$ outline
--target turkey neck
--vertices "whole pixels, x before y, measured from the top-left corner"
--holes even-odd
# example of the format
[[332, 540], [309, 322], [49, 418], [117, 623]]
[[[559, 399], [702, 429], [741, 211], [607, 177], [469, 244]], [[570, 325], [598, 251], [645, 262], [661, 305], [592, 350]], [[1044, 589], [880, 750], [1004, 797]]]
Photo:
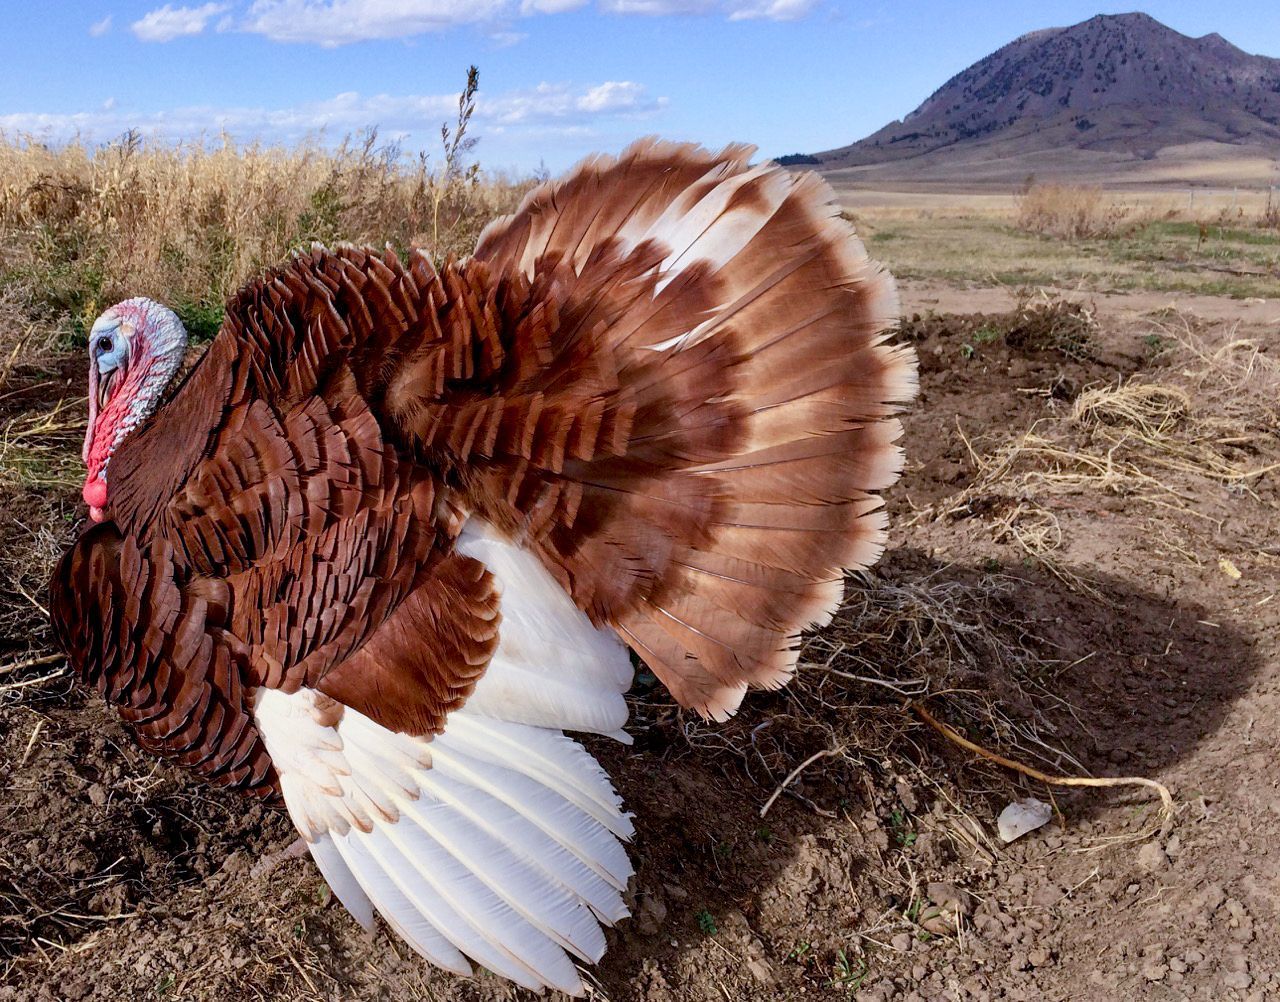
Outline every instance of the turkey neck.
[[214, 434], [224, 422], [230, 409], [241, 401], [233, 399], [233, 388], [238, 384], [243, 395], [244, 380], [238, 377], [236, 353], [230, 339], [219, 335], [185, 376], [175, 376], [176, 388], [169, 390], [169, 397], [120, 444], [112, 458], [110, 489], [107, 517], [113, 520], [123, 534], [145, 533], [163, 503], [174, 495], [191, 473], [197, 462], [209, 453]]

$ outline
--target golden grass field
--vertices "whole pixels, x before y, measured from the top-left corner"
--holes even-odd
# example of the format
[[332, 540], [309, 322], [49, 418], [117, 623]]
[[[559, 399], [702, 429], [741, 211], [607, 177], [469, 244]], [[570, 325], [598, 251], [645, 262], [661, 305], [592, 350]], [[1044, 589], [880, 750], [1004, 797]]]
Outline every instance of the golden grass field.
[[1202, 293], [1237, 298], [1274, 296], [1280, 257], [1280, 195], [1267, 188], [1116, 191], [1075, 186], [1039, 185], [1024, 193], [890, 192], [840, 186], [834, 186], [841, 204], [858, 225], [872, 255], [885, 262], [900, 279], [938, 279], [959, 283], [1054, 286], [1100, 292], [1146, 290]]
[[[1187, 192], [1038, 185], [1018, 193], [863, 190], [834, 178], [839, 204], [901, 284], [905, 318], [894, 336], [914, 345], [921, 361], [921, 398], [906, 419], [907, 472], [890, 494], [891, 544], [878, 567], [854, 579], [835, 623], [806, 639], [799, 677], [783, 692], [754, 694], [726, 726], [685, 715], [643, 671], [632, 694], [634, 749], [591, 743], [637, 816], [632, 920], [613, 932], [591, 998], [621, 1001], [774, 1000], [1254, 999], [1280, 998], [1280, 809], [1272, 722], [1280, 718], [1280, 480], [1280, 224], [1265, 188]], [[52, 562], [81, 525], [79, 448], [85, 425], [84, 331], [103, 306], [139, 293], [171, 303], [200, 338], [217, 330], [224, 298], [261, 268], [314, 241], [349, 240], [464, 254], [488, 218], [512, 209], [534, 182], [470, 170], [457, 132], [454, 147], [424, 159], [360, 140], [337, 148], [154, 147], [130, 141], [100, 149], [0, 143], [0, 907], [0, 999], [500, 1000], [533, 998], [482, 972], [470, 983], [430, 970], [382, 931], [369, 937], [336, 904], [307, 860], [284, 863], [265, 884], [251, 878], [252, 863], [292, 840], [287, 818], [194, 783], [181, 769], [141, 753], [102, 701], [74, 687], [49, 635], [42, 594]], [[1031, 796], [1056, 808], [1051, 824], [1007, 846], [996, 835], [996, 817], [1010, 801]], [[1120, 778], [1120, 786], [1061, 786], [1068, 779]]]

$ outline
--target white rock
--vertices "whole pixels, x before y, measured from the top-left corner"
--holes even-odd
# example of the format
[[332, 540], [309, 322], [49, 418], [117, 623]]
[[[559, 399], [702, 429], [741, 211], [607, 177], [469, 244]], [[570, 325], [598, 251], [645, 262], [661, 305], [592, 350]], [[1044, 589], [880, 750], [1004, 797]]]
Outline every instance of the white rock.
[[997, 821], [998, 831], [1003, 842], [1009, 843], [1047, 824], [1052, 817], [1053, 811], [1051, 806], [1034, 798], [1027, 798], [1008, 804], [1000, 814]]

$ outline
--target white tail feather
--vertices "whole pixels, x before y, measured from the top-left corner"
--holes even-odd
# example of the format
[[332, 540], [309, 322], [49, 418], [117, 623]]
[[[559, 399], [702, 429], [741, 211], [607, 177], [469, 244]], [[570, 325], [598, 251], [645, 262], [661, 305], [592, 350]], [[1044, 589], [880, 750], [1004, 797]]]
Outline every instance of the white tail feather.
[[502, 630], [498, 650], [467, 704], [449, 716], [443, 733], [428, 739], [393, 732], [349, 707], [336, 714], [331, 700], [314, 690], [258, 690], [255, 709], [258, 727], [276, 766], [288, 810], [335, 894], [362, 924], [371, 925], [374, 907], [409, 945], [433, 964], [457, 973], [469, 973], [471, 959], [533, 991], [551, 987], [578, 996], [584, 988], [570, 955], [594, 963], [606, 949], [600, 922], [613, 923], [629, 914], [621, 895], [633, 870], [621, 842], [634, 830], [603, 768], [562, 729], [578, 729], [621, 736], [628, 712], [623, 695], [632, 671], [626, 649], [611, 635], [595, 629], [533, 557], [498, 538], [487, 525], [468, 523], [458, 548], [484, 562], [502, 586]]

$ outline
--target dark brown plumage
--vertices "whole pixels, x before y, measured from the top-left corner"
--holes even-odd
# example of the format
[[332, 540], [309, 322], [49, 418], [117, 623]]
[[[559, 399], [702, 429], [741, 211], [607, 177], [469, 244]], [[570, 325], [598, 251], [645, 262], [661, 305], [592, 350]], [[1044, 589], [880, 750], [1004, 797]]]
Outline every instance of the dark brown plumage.
[[[403, 885], [383, 886], [344, 824], [376, 834], [409, 809], [360, 770], [387, 768], [415, 802], [438, 778], [431, 751], [451, 747], [455, 726], [616, 730], [626, 665], [615, 653], [614, 633], [651, 666], [680, 702], [714, 718], [734, 712], [747, 685], [780, 686], [794, 669], [797, 632], [827, 619], [841, 598], [843, 569], [870, 565], [884, 546], [878, 492], [895, 480], [901, 465], [893, 412], [915, 392], [911, 353], [882, 343], [896, 308], [890, 280], [864, 253], [817, 178], [750, 164], [744, 147], [720, 153], [645, 141], [533, 192], [515, 215], [490, 225], [472, 258], [434, 269], [426, 257], [345, 247], [299, 255], [238, 294], [211, 349], [166, 400], [130, 430], [90, 429], [88, 497], [107, 520], [83, 533], [57, 567], [51, 587], [54, 625], [82, 679], [114, 702], [148, 749], [177, 758], [211, 781], [285, 801], [342, 899], [367, 895], [427, 957], [457, 970], [456, 951], [482, 960], [490, 938], [504, 957], [522, 933], [456, 932], [461, 899], [434, 913]], [[144, 353], [151, 308], [122, 303], [100, 329], [127, 342], [121, 370], [104, 374], [103, 422], [118, 421]], [[576, 868], [603, 869], [546, 820], [533, 822], [575, 853], [572, 874], [536, 854], [541, 870], [585, 910]], [[505, 973], [526, 984], [574, 985], [537, 940]], [[480, 881], [552, 943], [587, 957], [595, 951], [558, 927], [534, 921], [512, 891]], [[522, 812], [520, 794], [469, 766], [461, 774]], [[533, 776], [574, 803], [576, 765]], [[403, 900], [431, 919], [440, 942], [412, 929]], [[622, 835], [612, 800], [590, 822]], [[621, 904], [590, 904], [599, 919], [617, 914]], [[431, 846], [454, 844], [424, 820]]]

